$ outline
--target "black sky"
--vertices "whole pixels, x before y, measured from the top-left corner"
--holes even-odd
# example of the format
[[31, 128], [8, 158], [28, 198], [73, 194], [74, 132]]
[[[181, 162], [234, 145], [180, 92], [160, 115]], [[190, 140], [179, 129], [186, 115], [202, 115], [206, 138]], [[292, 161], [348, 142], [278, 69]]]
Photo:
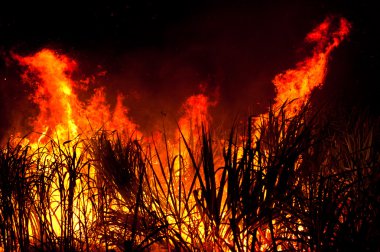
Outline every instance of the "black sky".
[[333, 53], [325, 86], [321, 93], [324, 99], [338, 102], [349, 109], [354, 107], [367, 108], [378, 114], [376, 64], [378, 59], [377, 48], [379, 41], [375, 38], [378, 28], [375, 21], [378, 14], [370, 1], [283, 1], [234, 1], [230, 0], [214, 1], [205, 0], [179, 1], [140, 1], [104, 1], [73, 3], [66, 1], [53, 1], [49, 3], [32, 1], [25, 2], [13, 1], [0, 3], [0, 50], [2, 57], [0, 61], [0, 112], [4, 115], [1, 130], [9, 127], [19, 111], [25, 110], [27, 89], [20, 85], [18, 77], [21, 70], [8, 61], [10, 51], [22, 54], [29, 54], [46, 47], [61, 51], [78, 61], [80, 70], [77, 74], [77, 79], [101, 70], [107, 70], [107, 75], [98, 81], [100, 85], [107, 85], [111, 99], [116, 92], [123, 92], [126, 96], [131, 115], [137, 121], [154, 121], [161, 112], [174, 113], [186, 97], [199, 91], [199, 83], [207, 83], [206, 92], [212, 97], [218, 97], [220, 106], [215, 110], [233, 114], [240, 110], [259, 111], [265, 109], [273, 95], [271, 80], [276, 74], [294, 66], [296, 62], [309, 54], [303, 40], [307, 33], [328, 15], [339, 15], [348, 19], [353, 26], [349, 40], [345, 42]]

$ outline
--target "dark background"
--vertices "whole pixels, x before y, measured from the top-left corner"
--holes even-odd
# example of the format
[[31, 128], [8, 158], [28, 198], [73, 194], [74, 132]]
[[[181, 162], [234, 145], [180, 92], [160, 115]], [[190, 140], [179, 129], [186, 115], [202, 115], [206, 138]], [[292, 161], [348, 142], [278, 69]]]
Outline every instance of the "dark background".
[[177, 1], [140, 1], [112, 1], [71, 3], [67, 1], [52, 1], [48, 3], [32, 1], [26, 2], [14, 1], [0, 4], [0, 109], [2, 120], [0, 124], [1, 136], [7, 129], [25, 124], [32, 108], [26, 98], [29, 90], [20, 80], [21, 69], [8, 57], [11, 51], [23, 55], [30, 54], [47, 47], [68, 55], [78, 62], [79, 68], [73, 77], [79, 80], [106, 69], [107, 75], [96, 79], [92, 87], [105, 85], [111, 104], [117, 92], [124, 92], [131, 117], [146, 130], [152, 130], [164, 113], [176, 119], [181, 105], [186, 98], [203, 90], [213, 99], [218, 100], [219, 104], [212, 112], [215, 121], [228, 123], [238, 113], [259, 113], [265, 110], [274, 95], [274, 89], [271, 81], [276, 74], [293, 67], [295, 63], [310, 54], [310, 48], [305, 46], [303, 38], [328, 15], [345, 16], [352, 24], [352, 31], [349, 39], [333, 52], [329, 65], [327, 80], [323, 89], [317, 93], [318, 100], [348, 110], [366, 110], [374, 114], [379, 114], [376, 69], [378, 40], [374, 35], [379, 31], [374, 18], [379, 14], [370, 1], [275, 1], [209, 1], [205, 0]]

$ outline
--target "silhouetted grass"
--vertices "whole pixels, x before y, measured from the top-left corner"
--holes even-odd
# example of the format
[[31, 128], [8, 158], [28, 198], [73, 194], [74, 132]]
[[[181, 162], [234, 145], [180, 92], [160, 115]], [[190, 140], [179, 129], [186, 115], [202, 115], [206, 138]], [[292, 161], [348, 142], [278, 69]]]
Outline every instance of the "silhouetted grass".
[[191, 141], [180, 132], [178, 142], [171, 146], [165, 135], [149, 144], [129, 136], [120, 136], [115, 132], [101, 131], [94, 133], [93, 138], [76, 138], [60, 144], [52, 139], [37, 147], [11, 140], [0, 148], [0, 248], [6, 251], [210, 251], [339, 251], [356, 250], [379, 251], [380, 226], [379, 213], [380, 158], [378, 146], [378, 121], [365, 115], [354, 115], [335, 117], [326, 116], [325, 111], [314, 112], [310, 105], [305, 105], [296, 116], [288, 118], [285, 104], [280, 108], [270, 108], [269, 113], [258, 118], [252, 116], [245, 125], [234, 124], [227, 138], [222, 142], [216, 141], [208, 129], [201, 127], [198, 134], [191, 136]]

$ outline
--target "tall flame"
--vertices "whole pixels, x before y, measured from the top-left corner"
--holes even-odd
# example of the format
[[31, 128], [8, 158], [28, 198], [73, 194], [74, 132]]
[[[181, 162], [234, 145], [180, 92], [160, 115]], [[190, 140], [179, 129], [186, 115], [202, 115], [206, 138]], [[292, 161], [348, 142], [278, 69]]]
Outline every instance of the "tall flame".
[[[27, 70], [23, 76], [24, 80], [36, 84], [36, 91], [31, 97], [33, 102], [38, 104], [39, 111], [39, 115], [33, 123], [34, 130], [38, 132], [46, 132], [48, 129], [53, 130], [59, 139], [66, 139], [71, 137], [75, 137], [78, 133], [78, 128], [74, 121], [73, 109], [76, 110], [79, 103], [76, 96], [73, 92], [73, 84], [69, 76], [77, 65], [74, 61], [63, 55], [58, 55], [49, 50], [45, 49], [32, 56], [22, 57], [16, 55], [15, 57], [22, 65], [27, 66]], [[37, 75], [38, 79], [35, 78]]]
[[319, 86], [323, 85], [326, 75], [328, 60], [331, 53], [349, 33], [350, 28], [350, 24], [344, 17], [337, 20], [331, 17], [328, 17], [318, 26], [306, 36], [306, 42], [311, 43], [315, 43], [312, 56], [307, 58], [303, 61], [297, 63], [296, 68], [288, 70], [275, 76], [273, 80], [276, 90], [275, 107], [279, 107], [286, 101], [290, 102], [287, 113], [290, 116], [294, 115], [310, 96], [312, 90]]
[[[31, 56], [22, 57], [18, 55], [13, 56], [21, 65], [27, 67], [23, 76], [24, 82], [34, 84], [36, 87], [35, 93], [30, 96], [31, 100], [38, 105], [39, 110], [39, 114], [32, 124], [34, 131], [38, 132], [42, 132], [50, 136], [54, 136], [54, 139], [64, 141], [72, 139], [81, 134], [89, 135], [91, 130], [96, 130], [103, 128], [113, 130], [117, 129], [121, 132], [126, 133], [133, 133], [140, 134], [137, 130], [137, 125], [132, 122], [128, 117], [128, 110], [122, 104], [123, 99], [121, 95], [118, 96], [116, 105], [113, 112], [106, 100], [103, 88], [97, 89], [89, 101], [83, 102], [79, 100], [75, 91], [76, 83], [72, 80], [71, 76], [77, 65], [75, 61], [65, 56], [48, 49], [44, 49]], [[39, 140], [42, 140], [43, 136], [39, 136]]]

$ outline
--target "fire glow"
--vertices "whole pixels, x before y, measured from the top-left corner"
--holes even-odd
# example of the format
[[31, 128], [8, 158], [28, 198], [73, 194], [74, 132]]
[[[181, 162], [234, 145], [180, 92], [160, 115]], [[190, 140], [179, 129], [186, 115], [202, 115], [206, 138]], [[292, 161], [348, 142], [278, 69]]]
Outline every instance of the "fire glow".
[[[232, 209], [226, 206], [228, 199], [226, 177], [233, 175], [221, 172], [215, 160], [204, 160], [203, 169], [196, 169], [200, 158], [206, 156], [206, 150], [212, 151], [214, 143], [208, 142], [206, 135], [212, 125], [209, 108], [218, 104], [204, 94], [191, 95], [183, 104], [184, 113], [178, 122], [179, 129], [170, 140], [163, 134], [156, 134], [152, 137], [140, 131], [138, 126], [128, 115], [128, 109], [123, 104], [123, 95], [119, 95], [113, 109], [107, 102], [104, 88], [95, 89], [93, 95], [88, 100], [79, 100], [77, 90], [89, 88], [85, 82], [75, 82], [71, 77], [78, 65], [73, 59], [49, 49], [44, 49], [31, 56], [12, 55], [24, 70], [22, 78], [26, 85], [32, 85], [35, 91], [29, 98], [38, 106], [39, 112], [36, 118], [31, 118], [32, 133], [23, 138], [21, 132], [13, 139], [13, 143], [21, 143], [31, 155], [31, 166], [27, 173], [31, 176], [42, 176], [51, 183], [48, 192], [43, 192], [36, 186], [30, 189], [35, 192], [33, 201], [42, 202], [29, 213], [28, 229], [24, 231], [31, 243], [43, 249], [49, 250], [47, 237], [53, 237], [67, 249], [77, 248], [84, 251], [115, 249], [127, 249], [139, 243], [147, 247], [151, 246], [149, 237], [166, 229], [160, 236], [161, 248], [157, 245], [155, 249], [165, 248], [169, 251], [179, 243], [186, 249], [187, 243], [206, 251], [223, 251], [227, 250], [248, 251], [252, 243], [258, 251], [268, 250], [273, 244], [274, 234], [280, 225], [273, 219], [269, 223], [255, 228], [257, 234], [253, 237], [236, 219]], [[275, 87], [274, 110], [278, 109], [287, 101], [285, 120], [295, 117], [310, 97], [313, 90], [323, 85], [331, 52], [349, 35], [350, 25], [346, 19], [328, 18], [305, 37], [307, 42], [315, 45], [311, 55], [291, 69], [274, 76], [273, 83]], [[104, 139], [110, 137], [136, 151], [136, 156], [128, 156], [124, 161], [133, 165], [137, 157], [146, 161], [149, 168], [136, 168], [138, 183], [128, 181], [128, 177], [120, 177], [112, 171], [112, 162], [118, 163], [122, 157], [110, 155], [119, 147]], [[145, 228], [139, 218], [143, 218], [152, 213], [148, 222], [158, 222], [162, 224], [157, 230], [148, 230], [146, 234], [137, 230]], [[103, 175], [113, 181], [113, 189], [106, 189]], [[268, 114], [263, 114], [254, 124], [268, 120]], [[58, 163], [63, 165], [53, 172], [47, 168]], [[109, 162], [111, 168], [95, 164], [99, 161]], [[136, 189], [133, 193], [124, 190], [122, 185]], [[237, 159], [244, 159], [244, 153], [236, 151]], [[286, 244], [278, 244], [276, 250], [287, 249]], [[264, 188], [262, 198], [266, 199], [269, 188]], [[298, 231], [303, 232], [303, 223], [298, 223]], [[260, 132], [255, 130], [251, 135], [259, 138]], [[99, 147], [103, 152], [99, 154], [92, 143]], [[137, 185], [144, 184], [148, 189], [144, 191]], [[105, 228], [102, 222], [107, 219], [110, 224]], [[47, 203], [42, 203], [46, 196], [50, 198]], [[40, 216], [39, 211], [44, 211], [44, 220]], [[239, 236], [233, 235], [240, 228]], [[151, 200], [149, 193], [156, 195]], [[298, 237], [286, 237], [292, 240]], [[21, 248], [11, 247], [17, 251]], [[148, 181], [142, 182], [146, 176]], [[228, 152], [228, 146], [223, 149]]]

